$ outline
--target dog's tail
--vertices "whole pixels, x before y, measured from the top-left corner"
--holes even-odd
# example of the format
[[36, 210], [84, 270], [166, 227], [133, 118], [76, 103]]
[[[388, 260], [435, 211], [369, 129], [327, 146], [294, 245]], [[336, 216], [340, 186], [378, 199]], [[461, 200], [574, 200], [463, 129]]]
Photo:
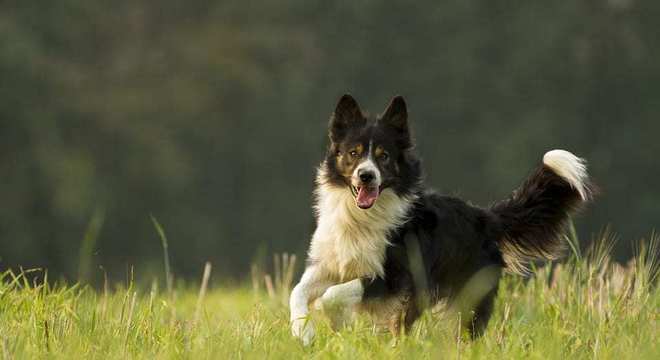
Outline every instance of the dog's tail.
[[543, 162], [508, 199], [495, 204], [490, 208], [496, 217], [501, 228], [501, 234], [497, 240], [497, 244], [502, 253], [508, 271], [522, 275], [528, 271], [527, 265], [530, 260], [543, 259], [555, 259], [560, 255], [566, 244], [566, 227], [570, 218], [570, 214], [577, 210], [592, 197], [593, 187], [587, 175], [585, 160], [563, 150], [551, 150], [544, 155]]

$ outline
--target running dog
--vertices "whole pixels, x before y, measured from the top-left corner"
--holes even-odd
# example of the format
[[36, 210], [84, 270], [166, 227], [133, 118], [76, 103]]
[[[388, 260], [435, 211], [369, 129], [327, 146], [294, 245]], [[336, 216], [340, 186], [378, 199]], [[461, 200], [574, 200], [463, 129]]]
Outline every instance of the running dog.
[[308, 345], [314, 337], [314, 326], [308, 318], [309, 306], [317, 299], [324, 307], [331, 304], [368, 312], [396, 334], [411, 327], [424, 309], [443, 300], [458, 305], [471, 315], [465, 317], [466, 326], [473, 336], [480, 336], [489, 320], [502, 271], [524, 274], [530, 261], [554, 259], [560, 255], [566, 241], [565, 230], [570, 215], [591, 199], [593, 188], [587, 175], [585, 161], [567, 151], [555, 150], [546, 152], [541, 163], [510, 197], [487, 208], [477, 207], [457, 198], [436, 194], [423, 185], [421, 164], [415, 152], [408, 121], [407, 105], [401, 96], [394, 97], [381, 115], [373, 117], [364, 114], [352, 95], [343, 95], [329, 121], [329, 147], [316, 175], [315, 204], [317, 226], [311, 240], [306, 269], [290, 296], [292, 334]]

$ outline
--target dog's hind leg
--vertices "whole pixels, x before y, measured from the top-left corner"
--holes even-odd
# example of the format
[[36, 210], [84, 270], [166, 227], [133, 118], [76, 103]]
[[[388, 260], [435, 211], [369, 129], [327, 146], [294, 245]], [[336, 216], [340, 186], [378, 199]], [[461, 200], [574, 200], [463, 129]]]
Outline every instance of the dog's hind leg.
[[493, 311], [495, 298], [497, 294], [497, 287], [495, 287], [485, 295], [485, 296], [473, 311], [470, 323], [468, 327], [471, 338], [474, 339], [478, 338], [483, 335]]
[[492, 312], [494, 301], [497, 291], [502, 269], [496, 265], [490, 265], [482, 268], [473, 274], [454, 299], [451, 300], [453, 309], [461, 314], [461, 328], [467, 330], [473, 339], [479, 337], [485, 329]]

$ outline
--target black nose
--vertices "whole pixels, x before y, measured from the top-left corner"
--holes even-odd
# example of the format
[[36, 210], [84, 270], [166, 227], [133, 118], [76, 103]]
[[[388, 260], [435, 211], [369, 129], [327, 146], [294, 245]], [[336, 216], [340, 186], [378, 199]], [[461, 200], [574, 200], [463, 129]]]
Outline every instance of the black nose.
[[373, 172], [371, 171], [360, 170], [358, 173], [358, 175], [360, 179], [363, 183], [367, 183], [371, 182], [374, 178], [375, 176]]

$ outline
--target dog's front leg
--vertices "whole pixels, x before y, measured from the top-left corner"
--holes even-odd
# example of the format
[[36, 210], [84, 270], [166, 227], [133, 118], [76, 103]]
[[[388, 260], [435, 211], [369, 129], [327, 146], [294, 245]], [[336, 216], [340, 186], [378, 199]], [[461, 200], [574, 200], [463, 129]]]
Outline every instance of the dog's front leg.
[[317, 299], [314, 305], [317, 310], [322, 310], [332, 323], [333, 328], [337, 329], [349, 323], [352, 319], [357, 304], [361, 303], [363, 290], [360, 278], [355, 280], [329, 287], [321, 297]]
[[340, 307], [349, 307], [354, 306], [361, 302], [363, 297], [364, 291], [363, 279], [360, 278], [344, 283], [332, 286], [327, 289], [321, 298], [321, 302], [324, 309]]
[[309, 318], [309, 303], [319, 297], [332, 283], [322, 278], [318, 269], [316, 266], [310, 266], [305, 270], [300, 281], [293, 289], [290, 298], [290, 317], [292, 334], [301, 339], [304, 345], [309, 345], [314, 337], [314, 328]]

